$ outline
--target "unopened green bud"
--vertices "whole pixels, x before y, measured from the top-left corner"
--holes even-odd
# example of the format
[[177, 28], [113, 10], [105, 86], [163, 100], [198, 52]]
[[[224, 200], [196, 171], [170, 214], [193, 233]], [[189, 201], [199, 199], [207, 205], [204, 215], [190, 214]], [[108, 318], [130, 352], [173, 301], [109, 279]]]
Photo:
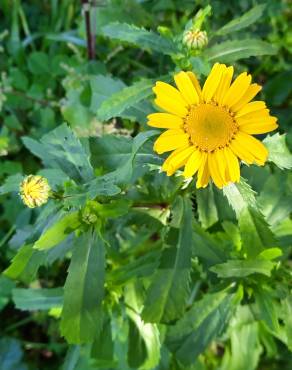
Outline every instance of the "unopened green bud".
[[201, 49], [205, 47], [208, 43], [208, 39], [207, 34], [205, 31], [200, 31], [199, 29], [195, 29], [195, 30], [190, 29], [186, 31], [185, 31], [183, 35], [183, 43], [191, 50]]

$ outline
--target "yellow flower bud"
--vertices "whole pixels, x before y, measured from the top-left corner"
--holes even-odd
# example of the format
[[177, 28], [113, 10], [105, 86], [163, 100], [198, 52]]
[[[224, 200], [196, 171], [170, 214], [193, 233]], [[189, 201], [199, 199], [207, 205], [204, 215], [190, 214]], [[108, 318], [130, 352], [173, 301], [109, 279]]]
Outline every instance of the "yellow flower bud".
[[199, 29], [195, 29], [195, 30], [190, 29], [190, 30], [185, 31], [183, 35], [183, 43], [190, 49], [201, 49], [204, 47], [208, 44], [208, 40], [207, 33], [204, 31], [200, 31]]
[[49, 185], [47, 179], [41, 176], [28, 175], [30, 176], [25, 177], [23, 181], [21, 182], [20, 187], [20, 192], [19, 194], [23, 201], [25, 205], [29, 207], [29, 208], [33, 208], [38, 207], [46, 203], [49, 197], [50, 190], [51, 190]]

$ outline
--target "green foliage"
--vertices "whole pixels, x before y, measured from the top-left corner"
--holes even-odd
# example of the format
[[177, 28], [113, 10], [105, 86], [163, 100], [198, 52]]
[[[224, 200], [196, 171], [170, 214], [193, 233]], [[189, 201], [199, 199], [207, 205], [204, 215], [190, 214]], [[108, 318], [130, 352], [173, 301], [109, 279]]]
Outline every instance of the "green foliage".
[[[0, 0], [0, 121], [0, 208], [0, 369], [7, 370], [95, 370], [99, 369], [134, 370], [224, 370], [289, 369], [292, 346], [291, 255], [292, 242], [291, 129], [291, 45], [290, 14], [285, 0], [231, 2], [162, 0], [156, 1], [121, 0], [89, 1], [90, 25], [86, 24], [88, 6], [76, 0], [38, 2]], [[158, 155], [153, 152], [154, 141], [161, 131], [147, 128], [147, 115], [155, 111], [152, 89], [156, 81], [172, 82], [172, 76], [180, 70], [194, 71], [202, 86], [215, 61], [234, 65], [235, 75], [248, 70], [254, 82], [264, 86], [258, 100], [264, 100], [272, 115], [278, 118], [278, 132], [258, 137], [269, 151], [268, 162], [263, 166], [240, 164], [241, 182], [219, 189], [212, 183], [205, 189], [195, 189], [195, 181], [184, 181], [180, 169], [172, 177], [161, 172], [161, 166], [169, 154]], [[49, 202], [33, 209], [26, 208], [19, 196], [19, 185], [24, 176], [38, 174], [48, 179], [51, 189]], [[188, 49], [183, 41], [186, 31], [198, 29], [207, 33], [208, 43], [201, 49]]]

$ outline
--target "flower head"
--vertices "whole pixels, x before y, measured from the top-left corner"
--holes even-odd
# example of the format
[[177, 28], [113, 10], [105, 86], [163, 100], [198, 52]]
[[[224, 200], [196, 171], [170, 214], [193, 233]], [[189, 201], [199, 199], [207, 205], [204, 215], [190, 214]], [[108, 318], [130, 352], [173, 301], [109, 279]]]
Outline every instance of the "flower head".
[[170, 177], [176, 170], [184, 166], [183, 176], [188, 179], [197, 173], [197, 188], [206, 187], [211, 177], [217, 187], [221, 188], [231, 182], [238, 182], [240, 178], [240, 171], [239, 160], [249, 164], [256, 164], [262, 166], [267, 161], [268, 152], [264, 145], [251, 135], [269, 132], [277, 128], [277, 119], [271, 116], [263, 101], [251, 101], [262, 88], [258, 85], [251, 82], [251, 76], [245, 72], [240, 74], [232, 83], [233, 68], [217, 62], [213, 67], [202, 89], [194, 73], [181, 71], [174, 76], [177, 88], [163, 82], [157, 82], [153, 90], [157, 96], [155, 103], [167, 113], [153, 113], [148, 116], [148, 126], [167, 129], [155, 142], [154, 149], [158, 154], [173, 151], [165, 161], [162, 168]]
[[190, 49], [201, 49], [207, 45], [208, 43], [208, 39], [207, 34], [205, 31], [201, 31], [198, 29], [192, 30], [194, 29], [190, 29], [190, 30], [185, 31], [183, 35], [183, 43]]
[[20, 195], [25, 205], [29, 207], [29, 208], [33, 208], [38, 207], [46, 203], [49, 197], [50, 187], [46, 178], [39, 176], [30, 175], [25, 177], [23, 181], [21, 182], [20, 187]]

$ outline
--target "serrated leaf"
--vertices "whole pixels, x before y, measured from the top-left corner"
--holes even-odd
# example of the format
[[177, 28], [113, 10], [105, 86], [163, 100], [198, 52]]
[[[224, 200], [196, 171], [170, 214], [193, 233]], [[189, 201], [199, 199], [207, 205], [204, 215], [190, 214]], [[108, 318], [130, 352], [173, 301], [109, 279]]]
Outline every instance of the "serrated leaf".
[[256, 289], [254, 289], [254, 294], [256, 301], [256, 303], [258, 310], [259, 319], [263, 320], [270, 329], [275, 333], [279, 333], [279, 329], [278, 314], [277, 315], [278, 308], [275, 304], [275, 302], [272, 297], [271, 293], [272, 293], [270, 288], [266, 288], [258, 285]]
[[80, 183], [90, 181], [93, 177], [93, 170], [89, 160], [89, 156], [87, 152], [73, 132], [65, 123], [42, 137], [39, 142], [28, 137], [23, 137], [22, 140], [24, 144], [31, 152], [42, 160], [45, 166], [49, 168], [58, 168], [71, 178]]
[[174, 326], [170, 327], [167, 333], [166, 342], [167, 347], [173, 352], [176, 358], [182, 365], [186, 366], [192, 364], [200, 353], [204, 351], [211, 341], [222, 334], [236, 306], [243, 296], [240, 288], [236, 294], [229, 294], [225, 291], [212, 294], [205, 294], [201, 300], [194, 303], [192, 307]]
[[207, 49], [204, 54], [208, 61], [216, 61], [220, 62], [227, 63], [233, 62], [240, 59], [248, 58], [252, 56], [272, 55], [277, 53], [277, 49], [270, 43], [255, 39], [245, 39], [243, 40], [238, 40], [226, 41], [215, 45]]
[[263, 141], [269, 152], [268, 159], [268, 160], [272, 162], [281, 169], [288, 169], [292, 168], [292, 155], [289, 150], [286, 143], [286, 134], [281, 134], [277, 133], [271, 136], [269, 134]]
[[115, 40], [119, 40], [124, 42], [128, 42], [143, 49], [150, 50], [169, 55], [171, 55], [177, 52], [177, 48], [173, 42], [151, 31], [146, 30], [146, 29], [124, 23], [114, 22], [102, 27], [102, 31], [103, 35]]
[[113, 117], [117, 117], [128, 108], [132, 107], [152, 94], [153, 80], [143, 80], [138, 82], [137, 82], [128, 87], [126, 87], [119, 91], [113, 94], [107, 99], [103, 101], [100, 107], [97, 112], [97, 116], [102, 120], [108, 120]]
[[271, 276], [271, 272], [275, 265], [275, 264], [267, 260], [256, 259], [254, 260], [231, 260], [221, 264], [216, 265], [211, 267], [210, 270], [218, 275], [218, 277], [225, 278], [237, 277], [240, 278], [248, 276], [255, 273], [262, 274], [269, 277]]
[[276, 245], [276, 240], [265, 219], [259, 209], [256, 202], [255, 193], [247, 183], [242, 178], [239, 184], [231, 184], [223, 188], [223, 192], [233, 209], [235, 210], [238, 221], [242, 242], [243, 249], [246, 253], [248, 258], [255, 257], [265, 249], [275, 247]]
[[163, 251], [160, 267], [155, 274], [151, 285], [148, 291], [145, 303], [145, 307], [142, 313], [143, 320], [147, 322], [167, 322], [175, 319], [181, 316], [184, 312], [189, 294], [189, 283], [191, 267], [192, 230], [192, 209], [190, 201], [184, 198], [179, 200], [182, 202], [182, 214], [178, 240], [176, 247], [168, 248]]
[[104, 293], [105, 258], [104, 253], [104, 242], [98, 234], [90, 230], [77, 239], [75, 244], [67, 278], [64, 288], [64, 303], [61, 322], [61, 333], [69, 343], [79, 344], [92, 342], [97, 335], [101, 325], [101, 304], [103, 299]]
[[79, 216], [79, 212], [73, 212], [66, 215], [58, 221], [52, 226], [44, 232], [34, 245], [34, 249], [42, 250], [49, 249], [55, 246], [61, 242], [70, 234], [77, 229], [80, 224]]
[[265, 4], [261, 4], [254, 7], [242, 16], [231, 21], [217, 31], [216, 32], [217, 35], [225, 35], [229, 33], [237, 31], [245, 28], [252, 24], [261, 17], [266, 6]]
[[63, 288], [41, 289], [22, 289], [18, 288], [13, 290], [13, 300], [17, 309], [24, 310], [32, 311], [39, 310], [48, 310], [57, 307], [61, 307], [63, 302]]

